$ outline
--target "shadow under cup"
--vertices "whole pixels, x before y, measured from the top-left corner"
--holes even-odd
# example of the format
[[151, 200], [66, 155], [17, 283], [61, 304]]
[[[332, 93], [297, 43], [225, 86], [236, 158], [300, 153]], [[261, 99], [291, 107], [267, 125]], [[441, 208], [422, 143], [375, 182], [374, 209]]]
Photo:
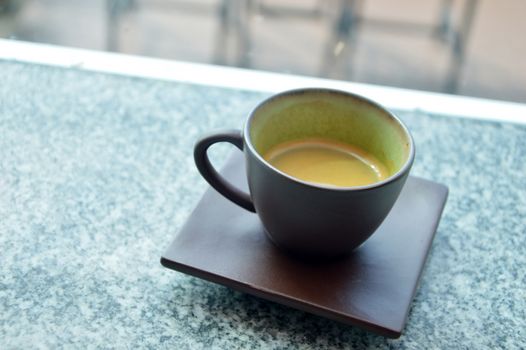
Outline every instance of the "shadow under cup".
[[[276, 95], [261, 103], [249, 116], [244, 131], [244, 148], [247, 164], [247, 175], [251, 197], [256, 211], [269, 237], [275, 244], [293, 254], [311, 258], [323, 258], [339, 256], [350, 252], [364, 242], [379, 226], [392, 208], [406, 180], [414, 158], [414, 144], [409, 132], [399, 119], [377, 104], [359, 96], [341, 91], [321, 89], [301, 89]], [[386, 179], [366, 186], [350, 187], [336, 187], [306, 182], [281, 172], [263, 159], [263, 155], [273, 147], [288, 141], [299, 140], [308, 138], [322, 138], [357, 146], [373, 155], [386, 166], [389, 175]]]

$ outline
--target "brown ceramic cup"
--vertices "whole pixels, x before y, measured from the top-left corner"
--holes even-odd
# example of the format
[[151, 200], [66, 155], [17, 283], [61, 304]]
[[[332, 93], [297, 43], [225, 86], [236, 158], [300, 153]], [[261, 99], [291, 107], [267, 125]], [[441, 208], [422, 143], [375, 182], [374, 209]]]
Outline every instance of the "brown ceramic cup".
[[[300, 89], [280, 93], [261, 102], [250, 114], [242, 131], [230, 130], [214, 133], [203, 137], [196, 143], [194, 151], [195, 162], [200, 173], [218, 192], [241, 207], [258, 215], [269, 238], [279, 247], [295, 255], [311, 258], [331, 258], [349, 253], [369, 238], [386, 217], [396, 200], [406, 180], [413, 162], [415, 153], [413, 140], [408, 130], [398, 118], [375, 102], [351, 93], [326, 89]], [[327, 138], [356, 145], [370, 152], [386, 166], [389, 172], [387, 179], [369, 185], [354, 187], [333, 187], [309, 183], [285, 174], [264, 160], [262, 154], [272, 147], [283, 142], [308, 137]], [[243, 192], [226, 181], [212, 166], [207, 155], [208, 148], [216, 142], [230, 142], [245, 153], [248, 185], [250, 193]]]

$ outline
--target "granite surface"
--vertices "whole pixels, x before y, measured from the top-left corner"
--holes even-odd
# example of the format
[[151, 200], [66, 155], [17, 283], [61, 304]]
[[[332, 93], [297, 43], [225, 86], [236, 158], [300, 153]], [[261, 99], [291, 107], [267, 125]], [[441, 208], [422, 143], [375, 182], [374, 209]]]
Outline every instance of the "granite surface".
[[[248, 111], [267, 94], [101, 74], [85, 71], [0, 61], [0, 349], [51, 348], [289, 349], [354, 348], [431, 349], [520, 349], [526, 346], [526, 127], [430, 115], [418, 111], [398, 113], [413, 133], [418, 150], [412, 174], [447, 184], [450, 196], [402, 338], [392, 340], [241, 293], [163, 268], [158, 260], [207, 187], [192, 164], [192, 145], [199, 135], [215, 128], [240, 127]], [[218, 165], [230, 150], [227, 146], [213, 150]]]

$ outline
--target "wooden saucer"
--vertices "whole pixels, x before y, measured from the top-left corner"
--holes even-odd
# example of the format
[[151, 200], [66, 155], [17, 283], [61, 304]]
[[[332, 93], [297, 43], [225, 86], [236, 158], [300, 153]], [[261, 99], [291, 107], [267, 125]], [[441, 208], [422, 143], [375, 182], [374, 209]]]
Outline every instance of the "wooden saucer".
[[[347, 257], [336, 261], [320, 263], [307, 263], [288, 256], [272, 244], [266, 236], [257, 216], [235, 205], [210, 188], [206, 192], [182, 229], [177, 235], [161, 259], [163, 266], [248, 293], [269, 300], [352, 325], [358, 326], [385, 336], [395, 338], [400, 336], [404, 326], [449, 190], [443, 185], [419, 178], [410, 177], [391, 212], [372, 237]], [[247, 189], [242, 153], [235, 151], [221, 172], [225, 177], [241, 188]]]

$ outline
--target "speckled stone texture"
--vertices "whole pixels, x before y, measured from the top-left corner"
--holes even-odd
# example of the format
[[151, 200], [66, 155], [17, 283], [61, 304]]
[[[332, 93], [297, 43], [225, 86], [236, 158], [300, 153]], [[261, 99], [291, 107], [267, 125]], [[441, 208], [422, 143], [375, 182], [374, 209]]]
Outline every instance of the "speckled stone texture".
[[[448, 185], [450, 196], [402, 338], [392, 340], [247, 295], [163, 268], [158, 260], [207, 187], [192, 164], [192, 145], [200, 134], [218, 127], [240, 127], [251, 108], [267, 94], [116, 76], [85, 71], [0, 61], [0, 349], [39, 348], [265, 349], [380, 348], [405, 349], [520, 349], [526, 346], [526, 127], [430, 115], [418, 111], [398, 113], [413, 133], [418, 151], [412, 173]], [[214, 149], [218, 165], [231, 149], [227, 146]]]

